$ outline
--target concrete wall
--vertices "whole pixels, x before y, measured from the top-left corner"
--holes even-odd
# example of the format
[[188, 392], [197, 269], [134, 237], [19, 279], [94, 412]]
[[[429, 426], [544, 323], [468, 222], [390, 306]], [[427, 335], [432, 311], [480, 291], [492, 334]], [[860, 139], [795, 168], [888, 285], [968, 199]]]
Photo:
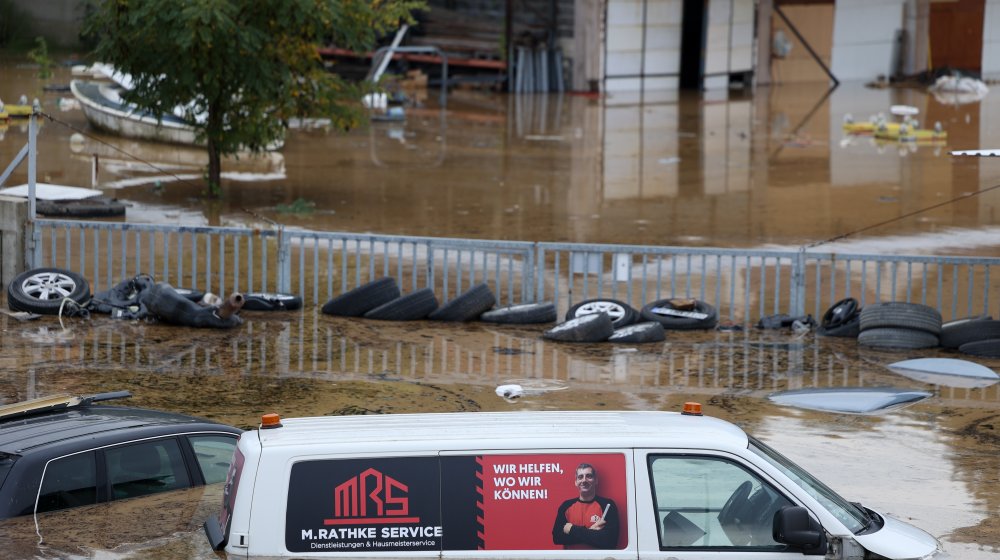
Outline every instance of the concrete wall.
[[6, 287], [15, 276], [26, 270], [26, 230], [28, 211], [28, 200], [17, 197], [0, 196], [0, 286]]
[[982, 75], [984, 79], [1000, 80], [1000, 0], [986, 0], [984, 19], [982, 66]]
[[875, 79], [880, 75], [890, 76], [891, 72], [895, 32], [903, 27], [903, 5], [905, 0], [838, 0], [835, 6], [832, 63], [831, 71], [840, 81], [866, 81]]
[[753, 0], [712, 0], [708, 6], [708, 25], [705, 50], [704, 71], [705, 77], [704, 84], [705, 90], [728, 88], [730, 74], [753, 71], [754, 28], [755, 6]]

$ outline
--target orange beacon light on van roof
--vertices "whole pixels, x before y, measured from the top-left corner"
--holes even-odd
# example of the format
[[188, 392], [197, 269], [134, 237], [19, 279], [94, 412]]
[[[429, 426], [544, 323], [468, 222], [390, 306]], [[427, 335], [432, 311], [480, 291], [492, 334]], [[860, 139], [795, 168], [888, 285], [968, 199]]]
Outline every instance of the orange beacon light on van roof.
[[261, 420], [261, 429], [268, 429], [277, 428], [282, 426], [279, 415], [275, 413], [270, 413], [262, 415]]
[[702, 416], [702, 404], [695, 402], [685, 402], [683, 406], [682, 413], [683, 415]]

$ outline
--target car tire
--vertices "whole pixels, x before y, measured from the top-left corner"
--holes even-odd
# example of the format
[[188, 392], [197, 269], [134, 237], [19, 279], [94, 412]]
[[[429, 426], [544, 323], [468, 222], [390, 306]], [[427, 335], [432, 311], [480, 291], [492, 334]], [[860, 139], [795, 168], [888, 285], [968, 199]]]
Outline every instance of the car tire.
[[551, 340], [566, 342], [601, 342], [607, 340], [614, 332], [612, 320], [606, 313], [595, 313], [582, 316], [562, 323], [544, 332], [542, 337]]
[[821, 320], [820, 326], [827, 329], [833, 329], [849, 322], [860, 313], [860, 309], [857, 300], [853, 298], [845, 298], [835, 303], [826, 311]]
[[861, 331], [858, 337], [858, 343], [865, 346], [885, 348], [918, 349], [936, 347], [939, 343], [938, 336], [923, 330], [905, 328], [881, 327]]
[[660, 342], [666, 340], [665, 330], [659, 322], [650, 321], [648, 322], [636, 323], [617, 329], [608, 337], [607, 341], [614, 343], [641, 343]]
[[78, 273], [60, 268], [44, 267], [29, 270], [14, 277], [8, 286], [8, 305], [11, 310], [53, 315], [58, 314], [65, 298], [69, 299], [81, 306], [86, 305], [91, 297], [89, 282]]
[[384, 277], [364, 284], [331, 299], [324, 304], [321, 309], [322, 313], [336, 316], [359, 317], [373, 309], [400, 297], [401, 291], [394, 277]]
[[975, 356], [984, 357], [1000, 358], [1000, 338], [980, 340], [961, 345], [958, 349], [961, 353]]
[[300, 309], [302, 306], [302, 298], [291, 294], [256, 292], [252, 292], [243, 294], [244, 300], [243, 310], [258, 311], [291, 311]]
[[972, 319], [946, 323], [942, 327], [940, 338], [940, 345], [945, 348], [957, 349], [966, 344], [979, 341], [1000, 338], [1000, 320], [982, 319]]
[[817, 330], [817, 334], [821, 336], [849, 338], [857, 338], [860, 333], [860, 316], [856, 313], [855, 316], [845, 323], [835, 326], [827, 327], [821, 325]]
[[438, 302], [431, 288], [424, 288], [392, 300], [366, 312], [363, 317], [371, 319], [394, 321], [404, 321], [425, 319], [438, 308]]
[[541, 324], [552, 323], [557, 320], [557, 311], [553, 302], [538, 302], [513, 305], [487, 311], [478, 317], [480, 321], [499, 324]]
[[444, 304], [429, 315], [427, 319], [442, 321], [462, 322], [475, 319], [492, 308], [496, 303], [496, 297], [485, 282], [473, 287]]
[[607, 313], [612, 320], [613, 325], [616, 329], [630, 325], [636, 322], [639, 316], [637, 311], [632, 307], [626, 303], [618, 300], [597, 298], [582, 301], [570, 307], [565, 316], [567, 321], [589, 314], [598, 313]]
[[936, 335], [941, 333], [942, 320], [940, 312], [933, 308], [925, 305], [907, 302], [885, 302], [871, 305], [862, 310], [860, 314], [861, 319], [860, 326], [862, 332], [870, 329], [889, 328], [903, 328], [924, 331]]
[[703, 318], [697, 318], [676, 316], [654, 312], [653, 310], [659, 308], [676, 309], [669, 299], [663, 299], [646, 304], [642, 309], [640, 314], [644, 320], [658, 322], [667, 330], [687, 330], [710, 329], [714, 328], [718, 321], [718, 312], [712, 305], [698, 299], [695, 303], [695, 312], [707, 315]]

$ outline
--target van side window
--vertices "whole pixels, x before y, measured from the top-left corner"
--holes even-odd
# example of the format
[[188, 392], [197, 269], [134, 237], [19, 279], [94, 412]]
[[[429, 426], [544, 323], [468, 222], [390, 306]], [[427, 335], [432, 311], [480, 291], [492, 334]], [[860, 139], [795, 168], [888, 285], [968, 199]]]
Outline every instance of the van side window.
[[649, 464], [661, 549], [698, 548], [785, 550], [785, 546], [774, 541], [772, 537], [773, 514], [782, 507], [794, 504], [754, 474], [736, 463], [713, 457], [685, 456], [650, 456]]
[[46, 467], [37, 506], [37, 513], [52, 511], [73, 507], [97, 503], [96, 461], [94, 452], [87, 452], [53, 460]]
[[106, 450], [107, 471], [112, 490], [111, 497], [114, 500], [147, 495], [165, 491], [189, 487], [190, 482], [177, 440], [169, 438], [119, 447]]
[[237, 442], [236, 436], [206, 435], [190, 436], [189, 440], [206, 484], [225, 482]]

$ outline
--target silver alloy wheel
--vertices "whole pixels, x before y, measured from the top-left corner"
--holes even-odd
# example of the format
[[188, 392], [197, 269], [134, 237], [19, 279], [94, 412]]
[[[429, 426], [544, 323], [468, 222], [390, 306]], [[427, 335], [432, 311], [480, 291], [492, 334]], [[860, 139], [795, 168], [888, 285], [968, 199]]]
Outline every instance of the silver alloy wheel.
[[67, 275], [56, 272], [41, 272], [30, 276], [23, 281], [21, 287], [23, 292], [28, 296], [43, 301], [48, 301], [61, 300], [70, 296], [76, 289], [77, 285], [75, 281]]
[[605, 312], [613, 321], [623, 318], [626, 314], [626, 310], [620, 304], [610, 301], [600, 300], [596, 300], [582, 305], [575, 310], [575, 316], [580, 317], [586, 315]]

